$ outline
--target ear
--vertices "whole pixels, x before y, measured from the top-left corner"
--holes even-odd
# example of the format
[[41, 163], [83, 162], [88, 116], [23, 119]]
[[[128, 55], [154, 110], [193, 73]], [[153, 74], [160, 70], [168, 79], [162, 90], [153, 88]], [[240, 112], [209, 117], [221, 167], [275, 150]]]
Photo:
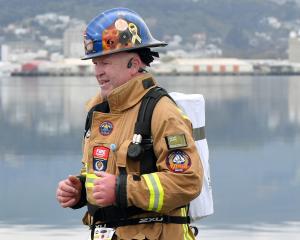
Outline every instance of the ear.
[[142, 63], [141, 59], [137, 56], [136, 56], [132, 58], [131, 62], [132, 64], [130, 68], [129, 69], [132, 75], [133, 75], [137, 74], [139, 70], [142, 65]]

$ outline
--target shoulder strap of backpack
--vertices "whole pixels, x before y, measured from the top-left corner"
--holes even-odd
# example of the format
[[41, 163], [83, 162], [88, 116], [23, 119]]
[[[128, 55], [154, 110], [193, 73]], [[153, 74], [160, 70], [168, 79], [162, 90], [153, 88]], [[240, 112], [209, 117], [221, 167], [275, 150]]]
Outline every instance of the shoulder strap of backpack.
[[143, 97], [139, 111], [136, 123], [135, 124], [135, 128], [134, 133], [142, 135], [142, 142], [141, 144], [144, 150], [143, 154], [140, 159], [142, 159], [140, 165], [140, 174], [152, 173], [156, 171], [156, 159], [153, 148], [153, 142], [151, 134], [151, 122], [154, 109], [157, 103], [162, 97], [167, 96], [172, 99], [169, 95], [166, 90], [160, 87], [154, 87], [148, 91], [146, 95]]
[[152, 115], [155, 107], [157, 103], [163, 96], [167, 96], [171, 98], [165, 89], [164, 89], [160, 87], [155, 87], [151, 89], [147, 92], [147, 94], [143, 97], [142, 101], [135, 126], [135, 132], [136, 134], [140, 134], [144, 137], [146, 138], [150, 138], [151, 136], [151, 125]]

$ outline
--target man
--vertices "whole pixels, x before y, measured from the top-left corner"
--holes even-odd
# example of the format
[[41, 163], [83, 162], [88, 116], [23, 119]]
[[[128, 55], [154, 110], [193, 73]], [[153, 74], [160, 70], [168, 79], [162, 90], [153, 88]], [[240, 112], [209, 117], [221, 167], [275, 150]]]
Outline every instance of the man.
[[136, 123], [142, 100], [147, 93], [156, 88], [155, 79], [144, 69], [159, 55], [150, 48], [167, 45], [153, 38], [147, 26], [139, 15], [129, 9], [117, 8], [106, 11], [98, 16], [89, 23], [85, 35], [85, 48], [86, 54], [83, 59], [91, 59], [95, 67], [95, 74], [101, 89], [101, 96], [97, 96], [88, 103], [89, 114], [87, 118], [85, 135], [83, 142], [83, 166], [80, 176], [70, 176], [59, 183], [56, 195], [61, 207], [79, 208], [87, 205], [88, 210], [83, 220], [85, 224], [91, 226], [92, 232], [91, 237], [100, 239], [105, 236], [110, 239], [195, 239], [188, 224], [188, 203], [200, 194], [203, 174], [203, 169], [192, 136], [192, 126], [187, 117], [183, 115], [171, 99], [167, 97], [163, 97], [159, 100], [154, 109], [151, 122], [151, 139], [141, 148], [139, 143], [143, 142], [142, 135], [136, 134]]

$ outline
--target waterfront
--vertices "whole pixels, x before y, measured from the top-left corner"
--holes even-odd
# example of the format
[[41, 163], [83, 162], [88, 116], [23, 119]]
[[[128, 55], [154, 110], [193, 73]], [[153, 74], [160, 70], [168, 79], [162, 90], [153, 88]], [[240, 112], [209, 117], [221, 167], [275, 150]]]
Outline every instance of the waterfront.
[[[202, 229], [201, 239], [296, 239], [300, 237], [299, 223], [300, 219], [300, 209], [298, 201], [300, 194], [300, 164], [299, 160], [300, 140], [300, 78], [287, 76], [277, 77], [226, 76], [226, 77], [190, 76], [188, 77], [159, 77], [158, 81], [169, 90], [190, 93], [203, 93], [206, 100], [206, 115], [207, 125], [206, 132], [210, 150], [211, 171], [215, 204], [215, 215], [199, 221]], [[61, 209], [56, 202], [55, 189], [58, 181], [71, 173], [77, 173], [80, 166], [81, 139], [85, 120], [84, 102], [96, 93], [97, 85], [93, 77], [43, 78], [15, 78], [0, 78], [0, 128], [1, 132], [0, 149], [0, 223], [0, 238], [9, 240], [13, 238], [30, 239], [66, 239], [71, 236], [75, 240], [86, 235], [86, 229], [80, 226], [81, 211]]]

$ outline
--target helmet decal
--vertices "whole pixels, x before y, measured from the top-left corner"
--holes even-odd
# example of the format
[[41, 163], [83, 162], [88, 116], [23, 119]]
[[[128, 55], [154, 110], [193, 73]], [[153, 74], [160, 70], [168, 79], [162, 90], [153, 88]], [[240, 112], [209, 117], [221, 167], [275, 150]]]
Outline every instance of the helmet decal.
[[121, 18], [119, 19], [117, 19], [115, 23], [115, 28], [120, 31], [124, 31], [128, 28], [128, 24], [127, 21]]
[[93, 46], [93, 41], [90, 39], [88, 39], [86, 38], [87, 34], [86, 36], [86, 32], [85, 30], [84, 37], [84, 44], [85, 52], [88, 53], [92, 52], [94, 47]]
[[130, 48], [134, 46], [142, 43], [142, 39], [139, 35], [139, 30], [137, 26], [133, 23], [120, 18], [115, 21], [112, 25], [102, 31], [102, 47], [104, 52], [107, 51], [115, 50], [125, 48]]
[[138, 34], [138, 30], [136, 25], [134, 23], [130, 23], [129, 26], [129, 30], [132, 35], [132, 43], [135, 44], [142, 43], [142, 40]]
[[114, 28], [116, 27], [112, 26], [106, 29], [102, 32], [102, 47], [104, 51], [109, 50], [117, 49], [118, 48], [117, 46], [119, 43], [119, 31]]

